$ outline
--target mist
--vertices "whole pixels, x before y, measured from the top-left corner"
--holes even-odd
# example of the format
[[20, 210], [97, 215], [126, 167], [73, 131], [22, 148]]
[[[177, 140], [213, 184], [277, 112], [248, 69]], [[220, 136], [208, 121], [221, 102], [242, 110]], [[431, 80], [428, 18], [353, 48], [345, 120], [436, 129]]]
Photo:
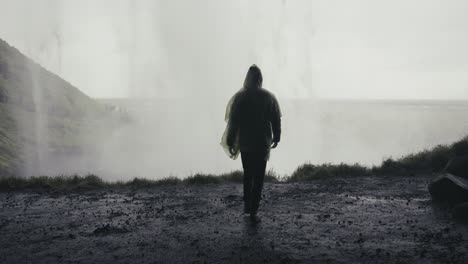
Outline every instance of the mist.
[[[229, 99], [241, 86], [248, 67], [255, 63], [263, 70], [265, 88], [276, 94], [282, 107], [284, 134], [277, 150], [273, 151], [269, 168], [286, 175], [305, 162], [360, 163], [373, 166], [388, 157], [397, 157], [437, 145], [449, 143], [465, 135], [468, 128], [466, 108], [450, 100], [468, 100], [467, 84], [468, 50], [461, 48], [468, 45], [468, 24], [465, 17], [468, 5], [463, 1], [396, 1], [378, 4], [374, 1], [150, 1], [57, 1], [16, 1], [0, 0], [3, 8], [0, 12], [0, 36], [40, 64], [73, 84], [89, 96], [128, 112], [132, 121], [110, 131], [101, 131], [107, 136], [85, 151], [85, 155], [61, 157], [59, 162], [46, 154], [47, 145], [39, 145], [41, 161], [32, 163], [29, 174], [96, 173], [108, 179], [121, 179], [137, 177], [160, 178], [171, 176], [184, 177], [197, 172], [219, 173], [241, 168], [240, 162], [229, 160], [219, 145], [224, 128], [224, 110]], [[47, 115], [38, 114], [36, 132], [37, 142], [47, 142]], [[45, 102], [40, 87], [34, 87], [36, 104], [39, 110]]]

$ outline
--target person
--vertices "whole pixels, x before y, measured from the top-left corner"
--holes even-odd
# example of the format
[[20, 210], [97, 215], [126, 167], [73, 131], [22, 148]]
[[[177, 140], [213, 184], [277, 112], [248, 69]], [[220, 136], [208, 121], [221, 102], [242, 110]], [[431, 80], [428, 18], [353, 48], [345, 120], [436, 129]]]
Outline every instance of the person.
[[231, 158], [235, 159], [240, 151], [244, 173], [243, 180], [243, 186], [244, 212], [249, 213], [251, 217], [255, 217], [259, 206], [265, 173], [266, 165], [270, 155], [270, 149], [277, 147], [281, 137], [281, 111], [277, 100], [273, 94], [262, 87], [263, 77], [260, 68], [254, 64], [249, 69], [245, 78], [244, 85], [231, 99], [228, 104], [226, 111], [226, 119], [228, 123], [223, 139], [226, 147]]

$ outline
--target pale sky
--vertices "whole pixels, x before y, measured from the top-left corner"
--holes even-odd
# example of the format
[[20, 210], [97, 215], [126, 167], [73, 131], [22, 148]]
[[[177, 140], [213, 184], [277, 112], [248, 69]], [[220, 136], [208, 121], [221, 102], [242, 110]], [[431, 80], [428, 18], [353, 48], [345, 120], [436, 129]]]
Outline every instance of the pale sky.
[[224, 99], [241, 86], [245, 72], [251, 64], [256, 63], [263, 69], [266, 86], [282, 98], [308, 98], [313, 97], [371, 99], [468, 99], [468, 1], [460, 0], [318, 0], [314, 1], [274, 0], [253, 1], [205, 0], [128, 1], [124, 0], [0, 0], [0, 37], [49, 69], [57, 73], [89, 95], [95, 97], [168, 97], [213, 96]]

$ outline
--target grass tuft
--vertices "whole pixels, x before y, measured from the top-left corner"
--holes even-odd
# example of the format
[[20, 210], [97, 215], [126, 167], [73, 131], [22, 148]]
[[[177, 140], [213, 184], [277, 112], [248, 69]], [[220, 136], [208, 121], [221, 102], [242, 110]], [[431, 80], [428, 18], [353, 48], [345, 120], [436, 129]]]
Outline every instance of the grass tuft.
[[[366, 167], [359, 164], [326, 164], [316, 165], [308, 163], [300, 166], [289, 176], [281, 177], [272, 170], [268, 171], [265, 176], [265, 182], [296, 182], [309, 181], [318, 179], [338, 177], [353, 177], [375, 175], [412, 175], [434, 173], [442, 172], [450, 160], [456, 156], [461, 156], [468, 155], [468, 136], [459, 141], [447, 146], [439, 145], [430, 150], [425, 150], [415, 154], [408, 155], [396, 160], [389, 158], [385, 159], [380, 166], [375, 166], [371, 168]], [[239, 183], [243, 183], [243, 171], [237, 170], [219, 175], [197, 173], [182, 180], [175, 177], [171, 177], [155, 180], [136, 178], [127, 182], [106, 182], [96, 175], [91, 174], [84, 176], [73, 175], [52, 177], [48, 176], [36, 176], [28, 178], [8, 177], [0, 177], [0, 190], [5, 191], [27, 189], [91, 189], [109, 187], [129, 187], [140, 188], [164, 185], [189, 184], [216, 184], [228, 182]]]
[[59, 176], [55, 177], [47, 176], [34, 176], [29, 178], [9, 177], [4, 178], [0, 178], [0, 190], [30, 189], [68, 189], [79, 188], [84, 189], [101, 188], [109, 185], [109, 183], [104, 182], [101, 178], [92, 174], [90, 174], [83, 177], [77, 175], [69, 176]]
[[146, 187], [150, 187], [164, 185], [175, 185], [181, 183], [181, 180], [175, 177], [168, 177], [163, 179], [155, 180], [148, 179], [142, 178], [134, 178], [133, 180], [126, 182], [120, 183], [120, 185], [138, 188]]
[[298, 181], [306, 181], [324, 178], [337, 177], [350, 177], [363, 176], [370, 175], [370, 169], [369, 169], [358, 164], [350, 165], [342, 163], [337, 165], [331, 164], [314, 165], [312, 164], [304, 164], [298, 167], [287, 180], [295, 182]]
[[221, 183], [223, 180], [224, 179], [220, 177], [212, 174], [195, 174], [184, 179], [183, 182], [189, 184], [206, 184]]

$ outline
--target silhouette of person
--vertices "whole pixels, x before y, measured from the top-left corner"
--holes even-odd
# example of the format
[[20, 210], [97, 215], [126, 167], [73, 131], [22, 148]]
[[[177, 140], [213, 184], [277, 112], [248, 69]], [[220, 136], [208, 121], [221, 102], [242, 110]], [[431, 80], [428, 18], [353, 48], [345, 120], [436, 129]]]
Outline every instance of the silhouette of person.
[[244, 213], [250, 213], [250, 217], [255, 217], [261, 199], [261, 195], [265, 173], [266, 165], [270, 155], [270, 148], [276, 148], [281, 136], [281, 111], [277, 100], [273, 94], [262, 87], [263, 78], [260, 68], [254, 64], [249, 69], [245, 78], [243, 88], [234, 95], [227, 106], [226, 116], [228, 123], [225, 135], [226, 144], [230, 156], [235, 159], [240, 151], [244, 174], [243, 178], [244, 206]]

